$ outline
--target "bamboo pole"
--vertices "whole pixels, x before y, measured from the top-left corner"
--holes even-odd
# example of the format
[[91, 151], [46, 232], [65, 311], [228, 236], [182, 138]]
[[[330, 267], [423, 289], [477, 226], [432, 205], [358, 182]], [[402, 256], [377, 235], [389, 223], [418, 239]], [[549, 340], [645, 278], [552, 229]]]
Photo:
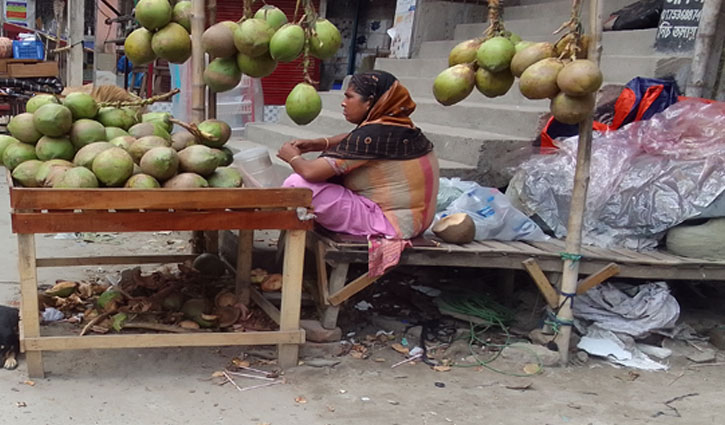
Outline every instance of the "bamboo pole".
[[[203, 75], [205, 64], [205, 56], [201, 41], [201, 38], [204, 31], [206, 22], [205, 15], [205, 0], [192, 0], [191, 32], [192, 42], [192, 106], [191, 121], [198, 124], [205, 120], [205, 85], [203, 79]], [[194, 231], [192, 238], [192, 246], [194, 254], [204, 252], [205, 248], [205, 243], [204, 232], [198, 231]]]
[[694, 51], [690, 71], [690, 75], [686, 89], [686, 95], [692, 97], [710, 97], [711, 93], [705, 93], [708, 66], [709, 67], [722, 52], [714, 52], [715, 41], [718, 21], [721, 13], [723, 0], [709, 0], [704, 2], [701, 17], [698, 28]]
[[[563, 365], [568, 364], [571, 332], [571, 324], [573, 317], [571, 308], [572, 298], [564, 294], [575, 294], [579, 273], [579, 262], [576, 256], [580, 255], [582, 229], [590, 172], [591, 149], [593, 114], [590, 114], [588, 118], [580, 124], [576, 168], [567, 229], [566, 248], [567, 258], [564, 259], [561, 292], [559, 299], [560, 308], [557, 314], [557, 321], [561, 326], [555, 339], [560, 355], [560, 360]], [[602, 15], [602, 0], [590, 0], [590, 22], [591, 40], [589, 55], [590, 60], [599, 63], [601, 51]]]
[[[207, 113], [207, 119], [217, 119], [217, 94], [210, 89], [208, 90]], [[208, 0], [207, 7], [208, 16], [207, 17], [209, 27], [215, 24], [217, 19], [217, 0]]]

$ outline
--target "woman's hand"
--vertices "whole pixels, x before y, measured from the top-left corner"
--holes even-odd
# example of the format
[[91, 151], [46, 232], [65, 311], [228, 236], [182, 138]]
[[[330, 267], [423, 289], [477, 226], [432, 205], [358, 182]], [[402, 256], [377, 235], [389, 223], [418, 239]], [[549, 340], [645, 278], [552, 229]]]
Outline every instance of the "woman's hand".
[[280, 149], [277, 154], [278, 158], [279, 158], [288, 163], [296, 156], [300, 156], [302, 152], [301, 149], [293, 145], [293, 142], [288, 142], [283, 145]]
[[323, 151], [326, 146], [324, 139], [300, 139], [298, 140], [294, 140], [290, 142], [294, 147], [298, 148], [301, 153], [313, 152], [318, 151]]

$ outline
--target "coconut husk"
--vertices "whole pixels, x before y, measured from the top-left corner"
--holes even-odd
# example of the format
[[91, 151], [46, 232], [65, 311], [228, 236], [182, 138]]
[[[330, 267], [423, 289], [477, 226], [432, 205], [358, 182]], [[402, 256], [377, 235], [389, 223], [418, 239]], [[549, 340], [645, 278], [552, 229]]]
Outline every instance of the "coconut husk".
[[[107, 102], [130, 102], [142, 100], [139, 96], [120, 87], [113, 85], [107, 85], [95, 86], [92, 84], [87, 84], [82, 86], [66, 87], [60, 95], [63, 98], [71, 93], [79, 92], [91, 95], [98, 103]], [[146, 112], [146, 107], [139, 108], [142, 114]]]

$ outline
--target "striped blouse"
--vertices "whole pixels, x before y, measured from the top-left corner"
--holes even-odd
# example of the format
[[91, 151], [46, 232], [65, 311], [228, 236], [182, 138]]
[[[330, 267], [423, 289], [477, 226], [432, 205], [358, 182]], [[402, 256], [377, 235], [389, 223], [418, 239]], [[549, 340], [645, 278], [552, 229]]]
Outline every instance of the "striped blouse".
[[428, 228], [433, 221], [439, 184], [439, 167], [437, 157], [431, 152], [425, 156], [409, 160], [360, 160], [340, 159], [325, 157], [338, 175], [343, 176], [343, 185], [357, 194], [364, 196], [379, 205], [386, 217], [396, 230], [398, 238], [409, 239], [420, 234]]

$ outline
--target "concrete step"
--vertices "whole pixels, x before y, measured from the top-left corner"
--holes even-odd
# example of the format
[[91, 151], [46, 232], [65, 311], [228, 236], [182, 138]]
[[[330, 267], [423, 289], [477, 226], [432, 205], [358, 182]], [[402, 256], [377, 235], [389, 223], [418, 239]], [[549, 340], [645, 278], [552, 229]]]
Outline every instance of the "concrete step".
[[[671, 61], [681, 63], [684, 58], [673, 58], [669, 56], [654, 55], [646, 56], [620, 55], [602, 55], [601, 67], [605, 80], [614, 83], [625, 83], [635, 76], [653, 77], [664, 74], [661, 68]], [[376, 67], [387, 71], [402, 79], [412, 77], [417, 78], [430, 79], [431, 83], [440, 72], [448, 67], [447, 59], [440, 58], [397, 59], [379, 58], [376, 61]], [[419, 93], [411, 92], [415, 95]]]
[[613, 56], [604, 56], [600, 67], [605, 78], [609, 82], [625, 84], [633, 78], [637, 76], [659, 78], [673, 78], [677, 79], [679, 83], [686, 80], [686, 74], [689, 69], [690, 58], [665, 56], [659, 55], [643, 56], [615, 55]]
[[[274, 156], [278, 150], [285, 142], [295, 139], [302, 138], [317, 138], [329, 135], [328, 133], [320, 133], [304, 129], [297, 126], [293, 127], [282, 124], [264, 123], [251, 123], [247, 125], [247, 133], [245, 139], [253, 143], [267, 147]], [[442, 176], [449, 177], [459, 177], [467, 179], [474, 178], [478, 167], [474, 165], [465, 164], [449, 160], [439, 158], [439, 164]], [[307, 153], [304, 157], [311, 158], [317, 157], [318, 153]], [[276, 165], [289, 166], [276, 159]]]
[[[504, 21], [508, 29], [508, 21], [518, 19], [535, 18], [555, 18], [559, 20], [559, 25], [570, 18], [572, 1], [563, 0], [562, 1], [527, 4], [519, 6], [514, 6], [504, 7]], [[606, 18], [611, 13], [633, 3], [633, 0], [607, 0], [603, 2], [603, 16]], [[589, 16], [589, 2], [583, 2], [582, 13], [582, 22]]]
[[[609, 31], [603, 33], [603, 53], [609, 55], [650, 55], [653, 51], [653, 46], [657, 29], [647, 29], [645, 30], [623, 31]], [[419, 54], [419, 58], [447, 58], [450, 50], [463, 40], [447, 40], [423, 42]], [[525, 38], [530, 41], [541, 42], [556, 42], [559, 38], [558, 36], [548, 35], [536, 35]]]
[[[415, 121], [416, 125], [421, 128], [434, 145], [439, 158], [474, 166], [478, 165], [483, 145], [487, 145], [511, 142], [529, 142], [533, 137], [528, 138], [511, 136], [473, 129]], [[355, 128], [343, 118], [339, 111], [323, 110], [321, 114], [311, 123], [304, 127], [298, 127], [287, 117], [280, 120], [279, 124], [289, 127], [302, 129], [306, 132], [314, 133], [325, 136], [347, 132]]]

